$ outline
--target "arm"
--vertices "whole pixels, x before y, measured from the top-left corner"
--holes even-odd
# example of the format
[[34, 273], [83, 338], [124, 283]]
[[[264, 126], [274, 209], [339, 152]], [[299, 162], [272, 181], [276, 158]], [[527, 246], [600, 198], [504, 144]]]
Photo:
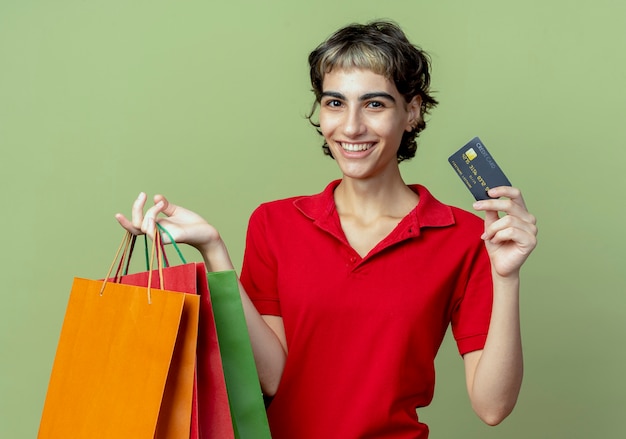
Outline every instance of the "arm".
[[[493, 197], [505, 197], [509, 199], [495, 199], [475, 202], [474, 209], [485, 212], [485, 232], [482, 237], [490, 257], [493, 282], [493, 301], [491, 321], [486, 342], [483, 350], [468, 353], [464, 357], [467, 387], [472, 406], [479, 417], [489, 425], [495, 425], [501, 422], [513, 409], [520, 391], [523, 373], [523, 361], [520, 329], [519, 302], [520, 268], [535, 247], [537, 230], [535, 218], [527, 210], [519, 189], [508, 187], [498, 187], [490, 190], [489, 195]], [[506, 216], [499, 218], [498, 211], [505, 212]]]
[[[197, 249], [202, 255], [208, 271], [221, 271], [230, 270], [234, 268], [227, 249], [217, 230], [196, 213], [168, 202], [166, 198], [160, 195], [154, 197], [154, 206], [143, 212], [147, 196], [142, 192], [133, 204], [131, 221], [121, 214], [117, 214], [116, 218], [122, 227], [134, 234], [147, 234], [153, 237], [157, 221], [170, 232], [176, 242], [189, 244]], [[286, 358], [287, 347], [282, 318], [273, 316], [260, 316], [241, 284], [239, 285], [242, 303], [262, 389], [264, 393], [271, 396], [275, 393], [283, 371]], [[157, 218], [161, 212], [166, 216]]]

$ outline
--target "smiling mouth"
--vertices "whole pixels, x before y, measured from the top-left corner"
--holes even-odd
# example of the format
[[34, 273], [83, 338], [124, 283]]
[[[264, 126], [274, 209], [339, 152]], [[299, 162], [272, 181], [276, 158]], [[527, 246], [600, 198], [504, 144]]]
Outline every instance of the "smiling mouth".
[[346, 151], [355, 152], [365, 151], [371, 148], [375, 144], [371, 143], [347, 143], [341, 142], [339, 143], [342, 149]]

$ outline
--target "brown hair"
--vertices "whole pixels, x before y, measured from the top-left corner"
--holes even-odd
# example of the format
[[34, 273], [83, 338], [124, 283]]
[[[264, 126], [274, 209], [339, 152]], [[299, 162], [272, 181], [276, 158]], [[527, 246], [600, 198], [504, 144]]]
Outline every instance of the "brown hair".
[[[417, 147], [416, 137], [427, 126], [424, 118], [438, 102], [430, 95], [430, 59], [427, 53], [411, 43], [397, 24], [387, 21], [376, 21], [365, 24], [352, 24], [338, 30], [309, 54], [310, 77], [313, 91], [315, 95], [315, 102], [307, 117], [321, 135], [320, 125], [312, 120], [313, 115], [321, 100], [323, 90], [322, 87], [324, 76], [335, 68], [351, 68], [366, 69], [383, 76], [395, 84], [398, 91], [408, 103], [417, 95], [421, 98], [420, 116], [415, 129], [404, 133], [397, 154], [398, 162], [414, 157]], [[325, 141], [323, 147], [324, 153], [332, 157], [330, 150]]]

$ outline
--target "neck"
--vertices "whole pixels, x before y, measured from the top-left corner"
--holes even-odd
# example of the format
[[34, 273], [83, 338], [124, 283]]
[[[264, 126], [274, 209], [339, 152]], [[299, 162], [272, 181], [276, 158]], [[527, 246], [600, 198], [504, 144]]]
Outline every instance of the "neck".
[[419, 198], [411, 189], [407, 187], [399, 172], [393, 176], [382, 176], [377, 178], [361, 179], [356, 179], [344, 176], [341, 182], [335, 190], [335, 204], [340, 215], [348, 214], [363, 218], [373, 218], [384, 216], [403, 217], [417, 205]]

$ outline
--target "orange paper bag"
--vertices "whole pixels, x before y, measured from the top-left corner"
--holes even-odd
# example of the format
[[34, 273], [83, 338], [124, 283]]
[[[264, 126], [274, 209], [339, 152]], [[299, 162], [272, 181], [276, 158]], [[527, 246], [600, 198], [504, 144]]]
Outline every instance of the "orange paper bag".
[[[191, 414], [191, 395], [185, 396], [186, 436], [164, 432], [168, 430], [169, 421], [162, 421], [175, 416], [180, 404], [170, 404], [171, 398], [163, 398], [167, 380], [194, 384], [195, 355], [173, 355], [178, 350], [196, 346], [200, 296], [152, 288], [76, 278], [72, 287], [53, 366], [39, 429], [38, 439], [51, 438], [122, 438], [189, 437], [189, 422]], [[173, 416], [165, 416], [170, 410]]]

